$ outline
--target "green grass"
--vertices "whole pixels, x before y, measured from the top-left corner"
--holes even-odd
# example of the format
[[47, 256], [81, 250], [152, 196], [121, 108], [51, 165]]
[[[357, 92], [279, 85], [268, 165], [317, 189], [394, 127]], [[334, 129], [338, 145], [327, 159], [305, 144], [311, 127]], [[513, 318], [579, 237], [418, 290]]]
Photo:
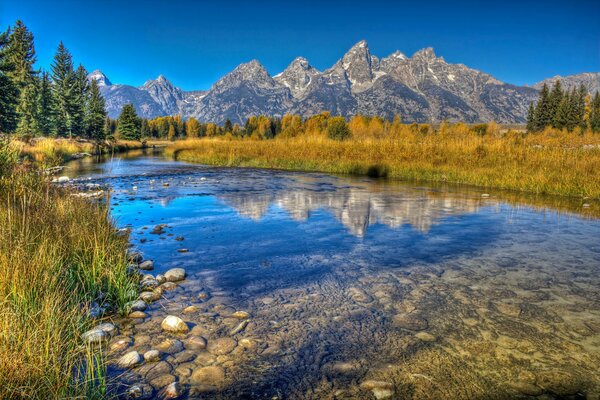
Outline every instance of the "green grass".
[[70, 195], [69, 191], [50, 186], [33, 167], [17, 163], [19, 155], [3, 141], [0, 145], [0, 399], [97, 398], [103, 397], [105, 389], [104, 365], [101, 354], [82, 345], [79, 335], [93, 324], [85, 315], [86, 305], [101, 298], [117, 312], [137, 293], [137, 284], [126, 272], [127, 238], [118, 236], [109, 216], [107, 208]]

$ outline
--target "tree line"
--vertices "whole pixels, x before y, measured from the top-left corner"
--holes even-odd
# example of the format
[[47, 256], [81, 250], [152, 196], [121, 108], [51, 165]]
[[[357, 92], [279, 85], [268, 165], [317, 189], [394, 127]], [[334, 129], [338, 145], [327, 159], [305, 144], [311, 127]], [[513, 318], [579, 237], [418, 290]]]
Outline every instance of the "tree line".
[[563, 89], [560, 81], [556, 81], [550, 90], [548, 84], [544, 84], [539, 94], [537, 104], [531, 103], [528, 111], [527, 122], [527, 132], [539, 132], [549, 127], [562, 130], [565, 129], [571, 132], [577, 129], [584, 131], [589, 129], [594, 132], [600, 132], [600, 95], [597, 91], [593, 98], [588, 94], [584, 85], [570, 90]]
[[103, 141], [107, 133], [107, 117], [104, 99], [101, 95], [96, 81], [88, 82], [86, 69], [80, 64], [76, 69], [71, 54], [61, 41], [58, 46], [49, 72], [34, 67], [37, 60], [33, 33], [19, 20], [0, 35], [0, 132], [14, 134], [22, 138], [41, 136], [70, 137], [77, 136]]

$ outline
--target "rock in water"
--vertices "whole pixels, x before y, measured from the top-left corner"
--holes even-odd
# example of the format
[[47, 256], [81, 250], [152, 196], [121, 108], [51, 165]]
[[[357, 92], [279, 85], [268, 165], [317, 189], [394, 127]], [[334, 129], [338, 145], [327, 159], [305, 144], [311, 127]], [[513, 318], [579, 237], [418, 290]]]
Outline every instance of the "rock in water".
[[222, 386], [224, 382], [225, 377], [223, 368], [219, 366], [209, 366], [205, 367], [198, 368], [194, 370], [190, 379], [191, 383], [198, 385], [199, 384], [208, 385], [218, 387]]
[[153, 270], [154, 268], [154, 266], [153, 261], [150, 260], [146, 260], [139, 264], [139, 269], [144, 270]]
[[119, 367], [124, 368], [129, 368], [134, 366], [142, 362], [142, 359], [140, 355], [137, 351], [132, 351], [128, 353], [127, 353], [120, 358], [117, 363]]
[[378, 400], [391, 398], [394, 394], [394, 386], [392, 383], [384, 381], [368, 380], [361, 383], [360, 386], [363, 389], [372, 391], [373, 394]]
[[189, 328], [185, 322], [180, 318], [175, 316], [169, 315], [162, 321], [161, 325], [162, 329], [169, 332], [178, 333], [185, 333], [189, 332]]
[[174, 268], [169, 270], [164, 274], [164, 275], [167, 281], [170, 282], [175, 282], [183, 280], [186, 276], [186, 272], [185, 269], [181, 268]]

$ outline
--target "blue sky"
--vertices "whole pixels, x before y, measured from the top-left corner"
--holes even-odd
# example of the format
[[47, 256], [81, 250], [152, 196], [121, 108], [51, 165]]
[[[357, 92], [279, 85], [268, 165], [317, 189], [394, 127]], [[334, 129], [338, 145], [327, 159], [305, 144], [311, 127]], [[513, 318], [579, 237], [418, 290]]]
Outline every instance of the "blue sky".
[[387, 2], [374, 0], [334, 2], [318, 1], [289, 2], [279, 1], [210, 1], [76, 1], [0, 0], [0, 24], [5, 27], [20, 17], [34, 33], [40, 67], [48, 68], [60, 39], [70, 49], [76, 62], [82, 63], [88, 70], [102, 69], [112, 82], [140, 85], [146, 80], [163, 74], [175, 84], [185, 89], [205, 89], [240, 63], [256, 58], [273, 74], [280, 72], [297, 56], [303, 55], [318, 69], [327, 69], [359, 40], [366, 39], [373, 55], [385, 56], [398, 49], [409, 56], [420, 48], [431, 46], [449, 62], [460, 63], [485, 71], [504, 81], [516, 84], [531, 84], [549, 76], [600, 71], [600, 1], [573, 0], [569, 1], [435, 1]]

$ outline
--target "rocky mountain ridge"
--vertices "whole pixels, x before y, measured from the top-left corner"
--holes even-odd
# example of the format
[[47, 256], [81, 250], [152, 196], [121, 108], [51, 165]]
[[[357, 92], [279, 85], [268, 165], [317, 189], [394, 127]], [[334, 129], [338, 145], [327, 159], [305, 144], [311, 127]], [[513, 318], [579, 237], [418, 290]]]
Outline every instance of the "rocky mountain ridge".
[[[182, 91], [161, 75], [139, 87], [113, 84], [100, 70], [93, 71], [88, 78], [97, 80], [106, 99], [109, 116], [116, 118], [124, 104], [133, 103], [141, 117], [150, 118], [158, 116], [179, 114], [186, 118], [194, 117], [203, 122], [223, 123], [227, 119], [242, 124], [249, 116], [262, 114], [277, 116], [290, 113], [306, 117], [325, 111], [349, 117], [357, 114], [376, 115], [391, 119], [398, 114], [404, 122], [438, 122], [444, 120], [474, 123], [494, 120], [501, 123], [521, 123], [525, 121], [529, 103], [536, 100], [539, 88], [544, 81], [531, 87], [511, 85], [500, 81], [490, 75], [461, 64], [451, 64], [436, 55], [432, 47], [419, 50], [410, 57], [397, 51], [381, 59], [371, 54], [366, 41], [359, 41], [330, 68], [321, 72], [302, 57], [295, 58], [284, 71], [272, 77], [256, 59], [240, 65], [217, 81], [208, 91]], [[545, 80], [550, 83], [557, 79], [563, 80], [567, 86], [583, 83], [590, 92], [600, 89], [600, 73], [588, 73], [562, 78], [556, 77]]]

